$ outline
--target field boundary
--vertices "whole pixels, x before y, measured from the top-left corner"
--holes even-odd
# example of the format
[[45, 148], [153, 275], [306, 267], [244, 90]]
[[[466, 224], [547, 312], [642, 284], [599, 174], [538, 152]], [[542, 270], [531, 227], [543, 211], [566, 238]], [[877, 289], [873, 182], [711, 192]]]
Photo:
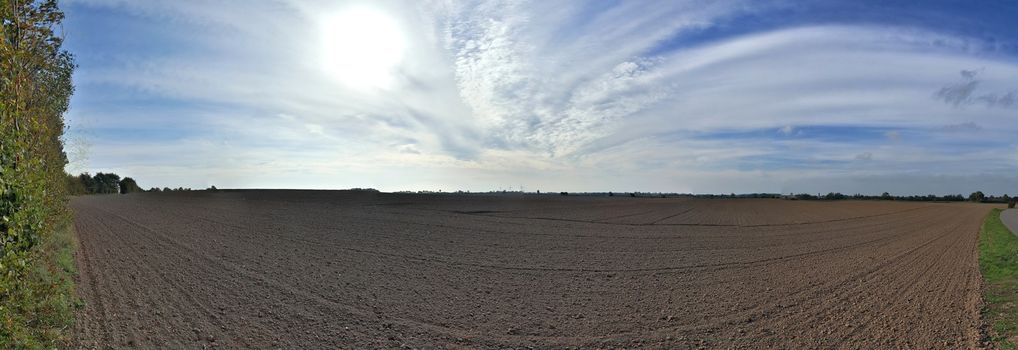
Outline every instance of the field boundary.
[[1018, 349], [1018, 236], [1014, 235], [1003, 223], [1000, 218], [1001, 209], [993, 209], [986, 219], [981, 228], [979, 246], [979, 256], [980, 270], [985, 281], [983, 293], [984, 301], [983, 316], [989, 329], [987, 330], [992, 341], [1001, 349]]
[[77, 247], [77, 240], [73, 225], [69, 222], [62, 225], [45, 237], [33, 254], [30, 265], [21, 286], [10, 297], [9, 302], [0, 313], [6, 313], [4, 319], [12, 322], [7, 329], [10, 339], [0, 340], [0, 347], [39, 349], [59, 348], [67, 344], [74, 324], [76, 310], [82, 306], [82, 302], [75, 293], [75, 280], [77, 273], [74, 255]]

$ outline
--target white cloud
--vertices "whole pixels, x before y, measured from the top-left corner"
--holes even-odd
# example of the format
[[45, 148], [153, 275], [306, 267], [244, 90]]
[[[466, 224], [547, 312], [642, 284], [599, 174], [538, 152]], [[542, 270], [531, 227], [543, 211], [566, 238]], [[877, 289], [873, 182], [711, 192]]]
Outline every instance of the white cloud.
[[324, 134], [324, 129], [321, 125], [313, 124], [304, 124], [307, 129], [309, 133], [314, 134], [320, 135]]

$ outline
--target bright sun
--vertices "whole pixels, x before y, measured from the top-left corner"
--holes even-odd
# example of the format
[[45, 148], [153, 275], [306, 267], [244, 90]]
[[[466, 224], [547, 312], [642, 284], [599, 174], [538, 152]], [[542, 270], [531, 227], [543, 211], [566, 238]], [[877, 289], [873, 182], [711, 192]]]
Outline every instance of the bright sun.
[[323, 24], [322, 31], [325, 70], [341, 82], [351, 87], [362, 89], [367, 88], [386, 88], [391, 86], [394, 80], [393, 71], [403, 58], [405, 47], [404, 36], [397, 22], [384, 13], [370, 8], [359, 7], [346, 10], [326, 18]]

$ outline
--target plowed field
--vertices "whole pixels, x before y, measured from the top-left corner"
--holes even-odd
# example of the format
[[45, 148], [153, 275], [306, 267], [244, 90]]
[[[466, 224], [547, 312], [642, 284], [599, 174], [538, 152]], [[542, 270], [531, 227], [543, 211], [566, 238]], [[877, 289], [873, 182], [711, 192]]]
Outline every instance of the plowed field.
[[73, 344], [87, 348], [383, 348], [663, 348], [972, 348], [980, 346], [980, 282], [976, 248], [978, 229], [989, 208], [983, 205], [870, 201], [709, 200], [705, 199], [553, 196], [418, 195], [328, 191], [227, 191], [76, 197], [72, 202], [79, 241], [79, 293], [87, 303], [79, 314]]

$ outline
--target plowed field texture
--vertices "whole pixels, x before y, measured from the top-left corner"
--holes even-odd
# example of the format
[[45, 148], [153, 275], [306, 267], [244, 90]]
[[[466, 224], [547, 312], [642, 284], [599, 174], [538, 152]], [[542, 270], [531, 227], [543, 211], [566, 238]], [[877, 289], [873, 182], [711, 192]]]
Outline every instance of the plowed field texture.
[[79, 245], [79, 293], [86, 303], [79, 313], [72, 346], [82, 348], [263, 348], [416, 349], [781, 348], [965, 349], [982, 346], [977, 242], [980, 226], [991, 206], [963, 203], [915, 203], [884, 201], [794, 201], [790, 200], [597, 197], [546, 195], [431, 195], [328, 191], [203, 191], [78, 197], [72, 200]]

